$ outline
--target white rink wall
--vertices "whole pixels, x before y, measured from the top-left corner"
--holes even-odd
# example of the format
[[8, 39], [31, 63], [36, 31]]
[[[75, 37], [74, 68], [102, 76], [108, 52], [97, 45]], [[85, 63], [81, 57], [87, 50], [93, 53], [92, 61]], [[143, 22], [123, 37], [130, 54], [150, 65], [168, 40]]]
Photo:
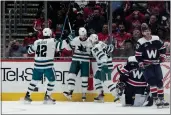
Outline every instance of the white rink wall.
[[[2, 66], [1, 70], [2, 74], [2, 93], [23, 93], [26, 91], [30, 81], [32, 77], [32, 71], [34, 66], [34, 62], [32, 61], [16, 61], [18, 62], [12, 61], [2, 61]], [[66, 83], [68, 72], [70, 66], [70, 62], [68, 61], [56, 61], [54, 65], [54, 66], [56, 73], [56, 77], [57, 81], [56, 82], [56, 86], [54, 92], [62, 93], [65, 89], [66, 91]], [[170, 63], [168, 62], [166, 62], [161, 64], [162, 66], [162, 68], [164, 79], [163, 78], [165, 92], [167, 100], [170, 101], [170, 97], [169, 99], [170, 93]], [[112, 74], [112, 79], [114, 83], [116, 83], [119, 76], [119, 75], [116, 68], [118, 65], [123, 66], [125, 62], [123, 61], [113, 61], [114, 66]], [[81, 88], [80, 79], [78, 76], [77, 79], [75, 90], [74, 92], [79, 93], [81, 93]], [[39, 85], [39, 90], [40, 92], [44, 92], [46, 88], [46, 85], [41, 84], [43, 83], [47, 84], [47, 80], [45, 79], [40, 82]], [[97, 69], [97, 67], [95, 62], [92, 62], [93, 74]], [[109, 93], [107, 89], [105, 89], [105, 92]], [[94, 92], [96, 91], [91, 91]]]

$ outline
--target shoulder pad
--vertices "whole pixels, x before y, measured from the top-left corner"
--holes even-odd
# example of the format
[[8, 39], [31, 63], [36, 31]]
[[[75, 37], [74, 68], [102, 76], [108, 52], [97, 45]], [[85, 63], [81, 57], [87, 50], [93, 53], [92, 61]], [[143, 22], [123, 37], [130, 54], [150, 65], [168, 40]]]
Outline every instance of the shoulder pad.
[[138, 62], [135, 57], [136, 56], [132, 56], [128, 57], [128, 62]]
[[158, 36], [154, 36], [153, 34], [151, 42], [152, 41], [157, 41], [155, 40], [159, 41], [160, 40]]
[[101, 41], [100, 40], [98, 44], [103, 48], [107, 47], [107, 43], [106, 45], [105, 43]]
[[147, 40], [143, 37], [141, 38], [137, 41], [137, 42], [142, 45], [143, 44], [147, 42]]

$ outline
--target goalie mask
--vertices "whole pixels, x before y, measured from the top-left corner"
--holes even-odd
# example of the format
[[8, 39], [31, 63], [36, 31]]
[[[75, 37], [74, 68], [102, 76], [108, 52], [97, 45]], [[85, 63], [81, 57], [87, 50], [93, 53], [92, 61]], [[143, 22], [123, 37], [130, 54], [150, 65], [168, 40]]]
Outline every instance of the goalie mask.
[[81, 40], [82, 41], [88, 40], [87, 39], [87, 32], [85, 28], [84, 27], [80, 27], [82, 28], [79, 28], [79, 36]]

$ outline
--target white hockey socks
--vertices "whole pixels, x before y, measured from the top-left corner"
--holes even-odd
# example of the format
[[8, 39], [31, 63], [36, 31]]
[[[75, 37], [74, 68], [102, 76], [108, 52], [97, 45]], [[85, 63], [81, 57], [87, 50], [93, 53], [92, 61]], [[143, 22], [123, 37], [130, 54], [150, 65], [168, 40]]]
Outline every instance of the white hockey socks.
[[93, 80], [95, 81], [95, 88], [99, 95], [100, 93], [101, 95], [102, 90], [103, 92], [103, 87], [101, 81], [98, 79]]
[[55, 83], [55, 81], [51, 82], [50, 81], [47, 85], [47, 94], [49, 97], [52, 93], [54, 89]]
[[82, 93], [86, 93], [87, 92], [88, 84], [88, 77], [83, 76], [81, 77], [82, 83], [81, 87], [82, 85]]
[[104, 84], [112, 94], [114, 96], [116, 96], [116, 92], [113, 90], [115, 90], [115, 86], [113, 82], [110, 80], [106, 81], [104, 81]]
[[39, 81], [33, 80], [32, 79], [28, 87], [28, 91], [27, 91], [29, 94], [30, 96], [32, 92], [33, 92]]
[[67, 79], [68, 83], [68, 89], [69, 91], [73, 91], [74, 90], [76, 79], [75, 81], [76, 77], [76, 74], [71, 73], [68, 75], [69, 77], [68, 81]]

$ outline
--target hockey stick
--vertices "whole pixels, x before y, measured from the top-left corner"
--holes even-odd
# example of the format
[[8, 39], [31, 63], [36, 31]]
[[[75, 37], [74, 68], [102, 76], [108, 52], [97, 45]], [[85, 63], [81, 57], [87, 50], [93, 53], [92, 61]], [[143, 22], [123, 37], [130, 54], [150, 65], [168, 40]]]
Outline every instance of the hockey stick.
[[64, 22], [63, 29], [62, 27], [62, 32], [60, 38], [60, 40], [62, 36], [65, 28], [66, 22], [68, 18], [68, 14], [70, 10], [70, 7], [71, 3], [69, 3], [69, 7], [67, 12], [66, 15]]
[[69, 28], [72, 35], [72, 30], [71, 25], [69, 19], [68, 17], [68, 20]]

